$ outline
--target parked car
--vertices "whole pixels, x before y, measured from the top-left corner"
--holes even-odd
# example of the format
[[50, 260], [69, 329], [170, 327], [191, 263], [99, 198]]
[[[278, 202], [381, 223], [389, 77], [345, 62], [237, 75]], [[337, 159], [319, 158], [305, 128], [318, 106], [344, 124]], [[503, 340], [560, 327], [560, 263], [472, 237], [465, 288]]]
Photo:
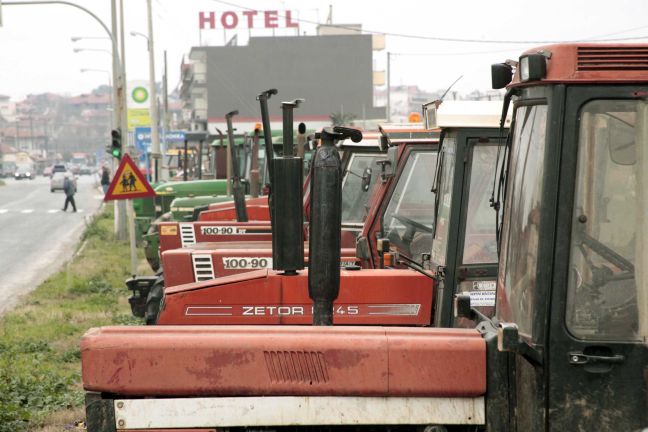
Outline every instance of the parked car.
[[66, 172], [67, 170], [66, 166], [63, 164], [54, 164], [52, 167], [52, 173], [61, 172]]
[[50, 180], [50, 192], [54, 192], [57, 190], [63, 190], [64, 180], [67, 174], [73, 180], [75, 187], [75, 191], [77, 186], [77, 179], [74, 175], [67, 171], [63, 172], [55, 172], [52, 176]]
[[19, 166], [16, 170], [14, 174], [14, 178], [17, 180], [24, 179], [29, 179], [33, 180], [35, 176], [34, 170], [29, 166]]
[[52, 175], [53, 171], [53, 166], [48, 166], [44, 168], [43, 171], [42, 175], [45, 177], [49, 177]]
[[92, 168], [89, 166], [85, 164], [83, 164], [80, 166], [79, 173], [81, 175], [91, 175], [92, 173]]

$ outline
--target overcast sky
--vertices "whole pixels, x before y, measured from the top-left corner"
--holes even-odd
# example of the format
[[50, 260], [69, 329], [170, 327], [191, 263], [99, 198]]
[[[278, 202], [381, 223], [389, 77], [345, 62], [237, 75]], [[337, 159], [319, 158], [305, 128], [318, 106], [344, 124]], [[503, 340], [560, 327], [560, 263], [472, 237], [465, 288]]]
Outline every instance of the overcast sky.
[[[331, 4], [334, 24], [361, 24], [365, 30], [394, 33], [386, 37], [387, 50], [374, 53], [375, 69], [385, 69], [385, 51], [392, 52], [392, 84], [413, 84], [427, 90], [444, 88], [463, 75], [455, 87], [459, 92], [490, 89], [490, 64], [517, 57], [523, 50], [540, 45], [545, 41], [645, 37], [630, 41], [648, 43], [648, 0], [546, 0], [540, 1], [414, 0], [299, 0], [226, 0], [152, 0], [157, 80], [162, 77], [163, 51], [167, 49], [170, 89], [178, 84], [181, 58], [200, 42], [219, 45], [234, 35], [235, 30], [198, 30], [198, 12], [243, 11], [231, 5], [260, 10], [292, 11], [293, 19], [302, 20], [299, 32], [314, 35], [316, 26], [310, 22], [325, 21]], [[80, 72], [81, 68], [107, 70], [111, 68], [109, 53], [101, 51], [72, 52], [74, 48], [110, 49], [109, 40], [91, 39], [73, 43], [72, 36], [105, 37], [102, 28], [86, 14], [69, 6], [50, 5], [8, 6], [2, 7], [2, 26], [0, 30], [0, 92], [17, 100], [28, 94], [47, 92], [74, 94], [86, 92], [109, 80], [106, 72]], [[146, 0], [123, 0], [125, 4], [127, 79], [132, 80], [148, 80], [148, 56], [145, 38], [130, 36], [130, 31], [147, 33]], [[91, 10], [110, 27], [110, 0], [70, 0]], [[446, 42], [434, 38], [501, 41], [506, 43]], [[249, 31], [242, 28], [238, 31], [240, 43], [246, 41]], [[272, 35], [270, 30], [253, 31], [252, 36]], [[279, 29], [276, 34], [287, 34], [286, 30]], [[421, 37], [403, 37], [396, 34]]]

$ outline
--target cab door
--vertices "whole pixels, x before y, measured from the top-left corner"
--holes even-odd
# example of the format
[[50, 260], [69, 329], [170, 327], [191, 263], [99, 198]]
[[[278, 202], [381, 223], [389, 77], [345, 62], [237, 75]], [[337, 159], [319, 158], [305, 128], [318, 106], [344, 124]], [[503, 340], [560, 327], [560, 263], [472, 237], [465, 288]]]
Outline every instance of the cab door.
[[454, 292], [470, 292], [472, 306], [489, 317], [494, 315], [496, 283], [498, 260], [495, 224], [495, 213], [490, 204], [490, 199], [495, 177], [499, 171], [498, 162], [501, 164], [502, 158], [498, 161], [498, 145], [500, 141], [497, 129], [479, 135], [479, 138], [467, 138], [465, 170], [463, 175], [459, 233], [458, 240], [456, 244], [457, 264], [455, 273]]
[[[490, 199], [497, 171], [499, 129], [466, 128], [449, 131], [444, 138], [443, 155], [439, 169], [439, 195], [437, 228], [432, 244], [432, 263], [439, 271], [439, 283], [435, 311], [435, 325], [440, 327], [457, 326], [473, 327], [475, 323], [453, 316], [451, 304], [455, 293], [470, 293], [472, 306], [487, 316], [492, 316], [494, 312], [498, 261], [494, 211], [490, 205]], [[503, 157], [500, 153], [500, 165]]]
[[554, 251], [554, 271], [547, 345], [548, 388], [547, 431], [638, 431], [648, 427], [648, 323], [647, 237], [648, 183], [648, 110], [646, 102], [635, 98], [648, 89], [628, 86], [567, 88], [556, 236]]

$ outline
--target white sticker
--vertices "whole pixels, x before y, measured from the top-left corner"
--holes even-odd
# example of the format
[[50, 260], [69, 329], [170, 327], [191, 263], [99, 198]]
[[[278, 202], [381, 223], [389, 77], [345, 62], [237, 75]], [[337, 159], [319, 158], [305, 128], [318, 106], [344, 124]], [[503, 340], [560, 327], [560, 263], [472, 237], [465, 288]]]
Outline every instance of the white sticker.
[[204, 226], [200, 228], [203, 235], [225, 235], [246, 234], [247, 231], [246, 228], [242, 228], [235, 226]]
[[495, 306], [496, 295], [496, 291], [472, 291], [468, 293], [471, 299], [471, 307]]
[[472, 284], [472, 289], [475, 291], [495, 291], [496, 289], [496, 282], [494, 281], [473, 281]]
[[239, 269], [255, 269], [272, 268], [272, 258], [268, 257], [223, 257], [222, 260], [224, 269], [228, 270]]

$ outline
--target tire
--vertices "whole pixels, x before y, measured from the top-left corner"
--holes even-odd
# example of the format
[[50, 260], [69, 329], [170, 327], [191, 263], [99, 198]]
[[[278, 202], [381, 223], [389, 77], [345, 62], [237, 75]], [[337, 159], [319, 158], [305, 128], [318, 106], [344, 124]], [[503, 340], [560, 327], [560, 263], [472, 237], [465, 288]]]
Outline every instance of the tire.
[[52, 193], [56, 192], [55, 191], [55, 190], [51, 188], [50, 191]]
[[164, 295], [164, 278], [161, 274], [151, 288], [147, 297], [146, 305], [145, 318], [147, 325], [155, 325], [157, 322], [160, 310], [161, 305]]

